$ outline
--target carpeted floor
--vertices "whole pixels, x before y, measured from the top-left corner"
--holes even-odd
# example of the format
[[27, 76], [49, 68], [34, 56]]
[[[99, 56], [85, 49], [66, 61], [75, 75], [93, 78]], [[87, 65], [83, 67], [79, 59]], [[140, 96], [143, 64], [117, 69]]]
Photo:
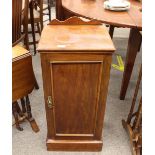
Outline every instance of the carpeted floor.
[[[139, 52], [137, 56], [136, 61], [125, 100], [123, 101], [119, 100], [119, 95], [121, 83], [123, 72], [118, 71], [111, 67], [111, 72], [107, 102], [105, 117], [104, 123], [103, 136], [103, 148], [101, 152], [70, 152], [48, 152], [46, 149], [46, 135], [47, 131], [44, 104], [43, 94], [42, 81], [42, 76], [40, 62], [40, 58], [39, 54], [33, 57], [33, 63], [36, 77], [39, 84], [40, 88], [39, 90], [34, 90], [30, 97], [31, 104], [32, 108], [32, 113], [40, 129], [40, 132], [36, 133], [33, 132], [28, 122], [24, 122], [21, 126], [25, 129], [21, 132], [15, 129], [15, 127], [12, 128], [12, 138], [13, 142], [12, 146], [13, 150], [13, 155], [60, 155], [60, 154], [67, 155], [79, 155], [77, 154], [86, 155], [131, 155], [130, 146], [129, 140], [127, 135], [122, 126], [121, 121], [122, 119], [127, 117], [131, 103], [132, 98], [138, 74], [139, 65], [141, 64], [141, 52]], [[129, 33], [129, 29], [125, 29], [117, 28], [114, 35], [114, 43], [117, 50], [116, 50], [115, 54], [120, 54], [125, 62], [127, 44]], [[114, 54], [113, 59], [113, 63], [116, 63], [116, 57]], [[53, 17], [54, 19], [54, 12], [52, 9]]]

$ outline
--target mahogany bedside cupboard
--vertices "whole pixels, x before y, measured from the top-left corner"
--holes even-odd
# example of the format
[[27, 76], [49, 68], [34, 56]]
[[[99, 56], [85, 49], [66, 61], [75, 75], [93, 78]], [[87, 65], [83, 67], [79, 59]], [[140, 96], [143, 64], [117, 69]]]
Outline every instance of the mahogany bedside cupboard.
[[105, 26], [96, 21], [92, 21], [86, 22], [79, 18], [75, 17], [71, 17], [65, 21], [61, 22], [55, 19], [48, 25], [44, 27], [38, 47], [41, 58], [42, 71], [45, 103], [47, 123], [47, 150], [70, 151], [101, 151], [103, 142], [102, 141], [102, 132], [108, 87], [111, 64], [112, 54], [115, 50], [114, 46]]

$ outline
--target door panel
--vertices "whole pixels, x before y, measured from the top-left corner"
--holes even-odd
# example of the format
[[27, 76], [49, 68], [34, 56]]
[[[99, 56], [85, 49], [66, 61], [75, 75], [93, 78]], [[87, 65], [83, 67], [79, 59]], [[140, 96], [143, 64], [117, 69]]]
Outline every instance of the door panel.
[[58, 62], [60, 61], [56, 61], [52, 62], [50, 66], [52, 85], [52, 96], [54, 104], [54, 110], [53, 114], [55, 131], [56, 136], [74, 136], [94, 135], [96, 120], [97, 106], [99, 98], [99, 94], [102, 71], [102, 61], [64, 61]]

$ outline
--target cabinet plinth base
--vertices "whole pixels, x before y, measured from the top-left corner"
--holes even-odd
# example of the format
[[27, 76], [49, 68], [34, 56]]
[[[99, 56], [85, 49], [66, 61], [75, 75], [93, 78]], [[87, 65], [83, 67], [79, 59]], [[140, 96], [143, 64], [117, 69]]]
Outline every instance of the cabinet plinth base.
[[102, 149], [103, 142], [102, 141], [92, 140], [91, 141], [85, 140], [75, 140], [77, 141], [73, 140], [56, 140], [48, 139], [46, 143], [47, 146], [47, 150], [50, 151], [94, 151], [98, 152], [96, 151], [101, 151]]

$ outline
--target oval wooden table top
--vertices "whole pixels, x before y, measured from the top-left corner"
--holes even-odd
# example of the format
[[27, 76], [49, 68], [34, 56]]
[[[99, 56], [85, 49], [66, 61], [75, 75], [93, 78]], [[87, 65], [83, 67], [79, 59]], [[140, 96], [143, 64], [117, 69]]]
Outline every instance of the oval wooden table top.
[[104, 1], [105, 0], [62, 0], [62, 4], [63, 8], [72, 13], [76, 15], [85, 17], [87, 18], [96, 19], [102, 22], [112, 25], [120, 27], [137, 28], [140, 30], [142, 29], [142, 12], [140, 11], [142, 7], [141, 3], [135, 0], [130, 0], [131, 6], [130, 10], [126, 11], [117, 12], [104, 9], [103, 5]]

